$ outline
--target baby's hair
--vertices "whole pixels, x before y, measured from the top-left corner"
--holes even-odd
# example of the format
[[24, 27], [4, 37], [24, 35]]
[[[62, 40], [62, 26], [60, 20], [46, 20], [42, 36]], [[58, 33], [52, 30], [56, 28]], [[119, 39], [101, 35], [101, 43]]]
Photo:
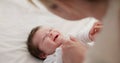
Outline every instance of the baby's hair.
[[36, 47], [33, 43], [33, 38], [35, 34], [38, 30], [42, 28], [42, 26], [38, 26], [34, 28], [33, 28], [30, 33], [27, 40], [27, 45], [29, 53], [33, 56], [38, 59], [44, 60], [46, 58], [40, 58], [39, 55], [43, 53], [45, 53], [37, 48], [39, 47]]

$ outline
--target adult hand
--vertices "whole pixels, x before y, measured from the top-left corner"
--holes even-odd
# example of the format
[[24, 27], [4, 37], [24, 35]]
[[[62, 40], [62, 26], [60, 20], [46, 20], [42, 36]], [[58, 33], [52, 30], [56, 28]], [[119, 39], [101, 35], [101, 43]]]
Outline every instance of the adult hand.
[[62, 48], [63, 53], [62, 57], [63, 59], [63, 63], [83, 63], [87, 49], [87, 47], [82, 43], [77, 41], [74, 37], [70, 37], [70, 40], [67, 41], [63, 43]]

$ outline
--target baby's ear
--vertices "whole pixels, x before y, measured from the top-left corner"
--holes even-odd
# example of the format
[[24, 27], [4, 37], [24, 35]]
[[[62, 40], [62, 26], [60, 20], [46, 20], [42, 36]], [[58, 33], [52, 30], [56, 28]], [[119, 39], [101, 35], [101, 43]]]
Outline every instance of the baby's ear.
[[47, 57], [47, 54], [43, 53], [42, 52], [39, 56], [39, 57], [44, 59], [45, 58]]

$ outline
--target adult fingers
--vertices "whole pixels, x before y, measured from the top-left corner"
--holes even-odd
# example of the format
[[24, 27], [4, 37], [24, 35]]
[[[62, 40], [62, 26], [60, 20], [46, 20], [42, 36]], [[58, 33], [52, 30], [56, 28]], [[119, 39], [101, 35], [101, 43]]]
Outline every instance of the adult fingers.
[[75, 37], [71, 36], [70, 35], [70, 40], [74, 41], [72, 42], [77, 42], [78, 41]]

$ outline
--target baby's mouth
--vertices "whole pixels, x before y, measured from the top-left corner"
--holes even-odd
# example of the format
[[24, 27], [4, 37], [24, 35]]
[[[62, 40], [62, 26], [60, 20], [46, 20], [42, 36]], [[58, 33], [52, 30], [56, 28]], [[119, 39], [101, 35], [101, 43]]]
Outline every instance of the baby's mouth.
[[53, 41], [57, 41], [56, 40], [59, 36], [59, 34], [58, 34], [54, 37]]

